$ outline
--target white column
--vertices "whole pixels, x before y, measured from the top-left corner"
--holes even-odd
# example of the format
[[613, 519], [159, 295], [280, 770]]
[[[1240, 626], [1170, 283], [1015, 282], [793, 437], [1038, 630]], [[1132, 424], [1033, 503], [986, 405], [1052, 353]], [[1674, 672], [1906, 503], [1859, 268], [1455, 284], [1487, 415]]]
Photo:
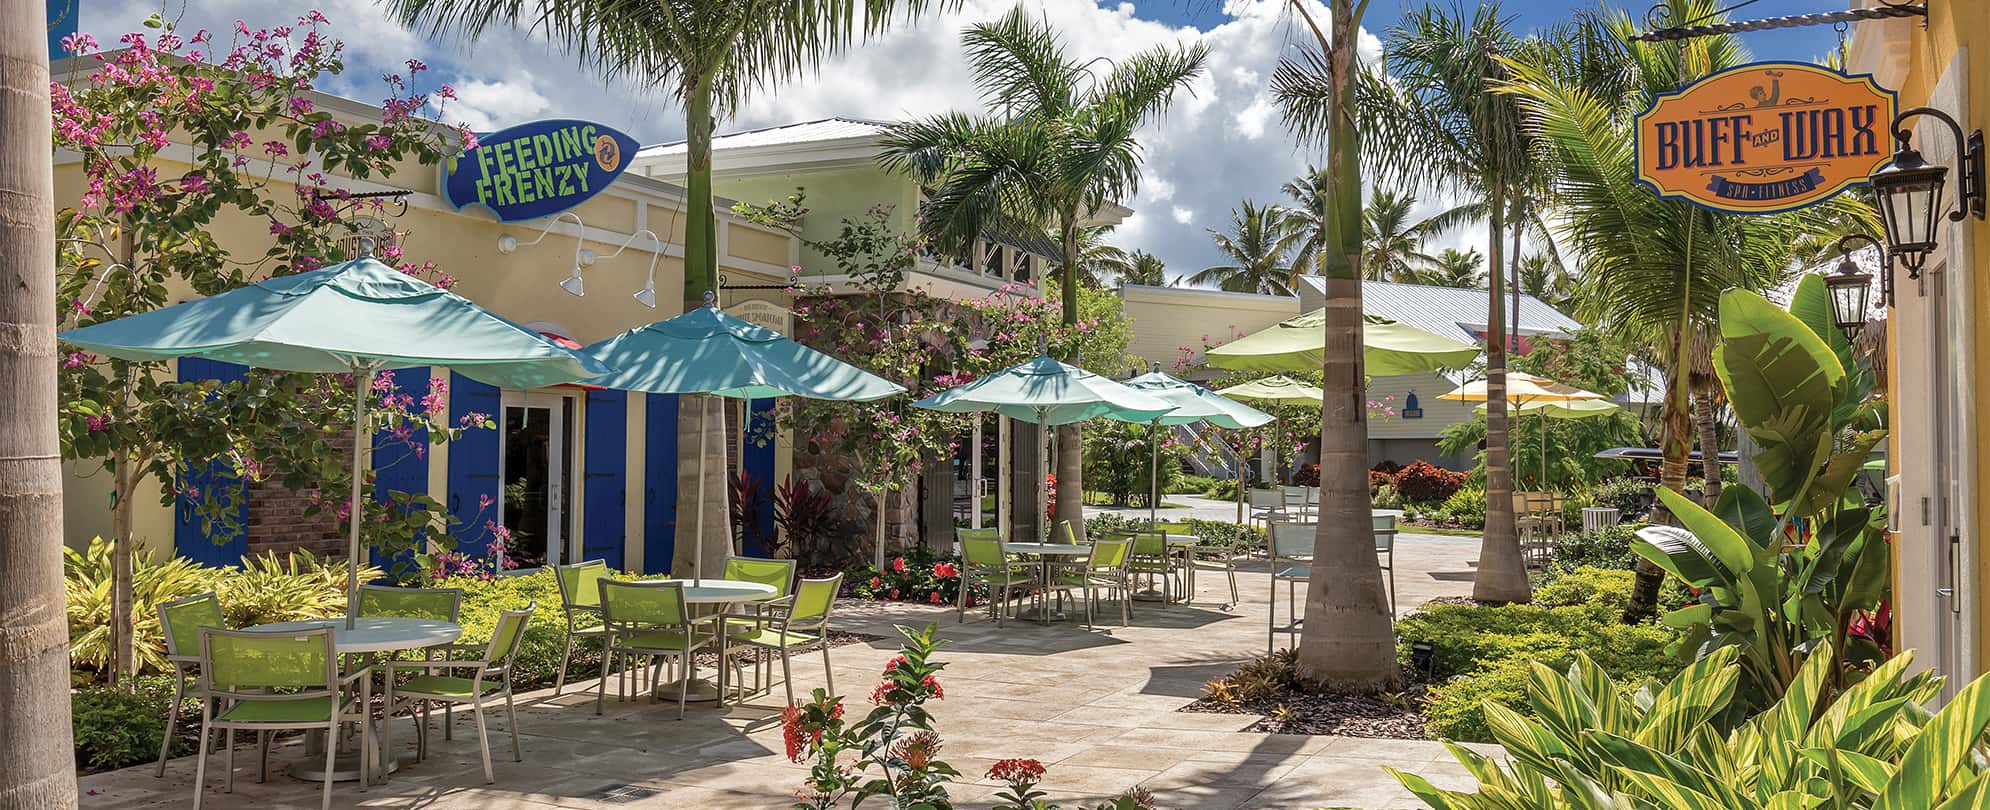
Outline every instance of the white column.
[[997, 521], [998, 535], [1005, 540], [1011, 539], [1011, 533], [1013, 529], [1011, 481], [1013, 470], [1011, 425], [1008, 418], [998, 414], [996, 418], [998, 452]]
[[982, 470], [983, 414], [975, 414], [971, 436], [970, 492], [971, 528], [978, 530], [982, 528]]

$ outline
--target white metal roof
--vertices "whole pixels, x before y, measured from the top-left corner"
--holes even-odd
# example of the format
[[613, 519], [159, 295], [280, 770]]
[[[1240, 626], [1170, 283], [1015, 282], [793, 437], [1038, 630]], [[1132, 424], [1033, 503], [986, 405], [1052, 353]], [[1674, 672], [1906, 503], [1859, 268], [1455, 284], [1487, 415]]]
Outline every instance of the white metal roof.
[[[1362, 284], [1362, 301], [1364, 314], [1383, 317], [1443, 336], [1475, 342], [1486, 328], [1488, 293], [1483, 289], [1443, 287], [1365, 280]], [[1581, 328], [1581, 323], [1530, 295], [1522, 295], [1520, 300], [1518, 330], [1521, 335], [1567, 333]], [[1303, 298], [1324, 297], [1324, 277], [1306, 275], [1301, 277]]]
[[[881, 133], [885, 124], [879, 121], [842, 117], [832, 117], [822, 119], [746, 130], [717, 135], [713, 139], [713, 151], [743, 148], [790, 145], [873, 138]], [[645, 147], [637, 155], [643, 157], [684, 154], [687, 148], [685, 140]]]

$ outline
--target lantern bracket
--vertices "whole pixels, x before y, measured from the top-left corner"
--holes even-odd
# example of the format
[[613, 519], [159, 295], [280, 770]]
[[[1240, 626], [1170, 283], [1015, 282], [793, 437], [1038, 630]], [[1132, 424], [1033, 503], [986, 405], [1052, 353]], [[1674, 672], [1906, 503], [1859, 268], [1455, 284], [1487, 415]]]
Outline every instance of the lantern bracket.
[[1982, 220], [1986, 215], [1986, 196], [1984, 172], [1984, 136], [1981, 129], [1966, 134], [1956, 119], [1947, 113], [1933, 107], [1917, 107], [1899, 112], [1892, 123], [1896, 138], [1904, 148], [1911, 143], [1912, 133], [1904, 124], [1911, 118], [1921, 116], [1933, 118], [1944, 124], [1954, 137], [1958, 148], [1959, 175], [1956, 209], [1947, 213], [1950, 221], [1962, 221], [1966, 215]]

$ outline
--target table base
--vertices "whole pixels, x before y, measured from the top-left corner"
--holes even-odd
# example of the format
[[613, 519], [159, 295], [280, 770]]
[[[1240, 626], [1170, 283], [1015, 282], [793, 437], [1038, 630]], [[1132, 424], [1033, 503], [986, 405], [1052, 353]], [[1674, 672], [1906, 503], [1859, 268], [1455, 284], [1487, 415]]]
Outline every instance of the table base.
[[[719, 701], [722, 693], [718, 685], [712, 680], [700, 677], [692, 679], [687, 687], [685, 699], [687, 703], [710, 703]], [[657, 701], [675, 701], [678, 693], [680, 681], [675, 680], [655, 685], [651, 692]]]
[[[325, 776], [323, 755], [314, 757], [306, 755], [293, 761], [287, 771], [290, 777], [303, 781], [322, 782]], [[345, 753], [335, 757], [332, 772], [332, 781], [358, 781], [360, 774], [358, 753]], [[405, 754], [389, 759], [385, 769], [390, 773], [397, 771], [403, 766], [413, 764], [414, 754]], [[380, 774], [370, 774], [377, 779]]]

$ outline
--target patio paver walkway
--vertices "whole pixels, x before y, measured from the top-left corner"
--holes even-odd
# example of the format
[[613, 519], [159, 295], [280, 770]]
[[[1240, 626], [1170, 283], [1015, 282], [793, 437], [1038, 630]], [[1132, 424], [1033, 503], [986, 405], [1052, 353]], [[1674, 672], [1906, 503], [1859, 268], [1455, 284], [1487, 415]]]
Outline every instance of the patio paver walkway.
[[[909, 605], [838, 604], [836, 627], [888, 637], [882, 641], [841, 647], [832, 652], [839, 689], [860, 702], [896, 649], [892, 625], [938, 622], [950, 644], [941, 651], [946, 698], [932, 706], [945, 744], [942, 756], [965, 776], [950, 792], [961, 807], [986, 807], [997, 786], [978, 777], [998, 758], [1031, 757], [1049, 766], [1044, 788], [1067, 807], [1081, 800], [1101, 800], [1137, 784], [1155, 793], [1163, 807], [1220, 810], [1225, 808], [1420, 807], [1380, 766], [1411, 770], [1443, 786], [1468, 787], [1472, 780], [1435, 742], [1246, 733], [1256, 716], [1176, 712], [1199, 696], [1202, 684], [1265, 649], [1266, 574], [1262, 563], [1248, 563], [1239, 572], [1244, 602], [1227, 609], [1205, 600], [1188, 607], [1135, 603], [1134, 625], [1088, 632], [1078, 625], [1011, 622], [1001, 629], [977, 613], [957, 626], [951, 610]], [[431, 758], [364, 794], [343, 783], [334, 794], [339, 806], [419, 808], [772, 808], [789, 806], [805, 770], [785, 759], [778, 721], [779, 692], [721, 712], [695, 706], [681, 723], [668, 704], [610, 702], [606, 717], [594, 717], [591, 683], [554, 699], [548, 689], [520, 697], [524, 763], [511, 762], [501, 714], [491, 729], [497, 784], [482, 785], [473, 725], [458, 712], [454, 741], [432, 738]], [[1400, 606], [1404, 611], [1433, 597], [1468, 593], [1477, 538], [1402, 535], [1398, 547]], [[191, 757], [172, 761], [163, 780], [143, 766], [84, 778], [83, 806], [93, 808], [180, 807], [191, 799]], [[274, 774], [267, 784], [254, 783], [253, 751], [239, 757], [235, 794], [220, 793], [219, 756], [211, 764], [209, 798], [216, 806], [279, 810], [317, 806], [317, 786]], [[796, 660], [797, 690], [823, 684], [819, 655]], [[1198, 576], [1199, 600], [1228, 597], [1221, 576]], [[403, 718], [394, 738], [412, 748], [412, 727]], [[272, 772], [296, 750], [273, 751]], [[616, 801], [614, 792], [640, 794]]]

